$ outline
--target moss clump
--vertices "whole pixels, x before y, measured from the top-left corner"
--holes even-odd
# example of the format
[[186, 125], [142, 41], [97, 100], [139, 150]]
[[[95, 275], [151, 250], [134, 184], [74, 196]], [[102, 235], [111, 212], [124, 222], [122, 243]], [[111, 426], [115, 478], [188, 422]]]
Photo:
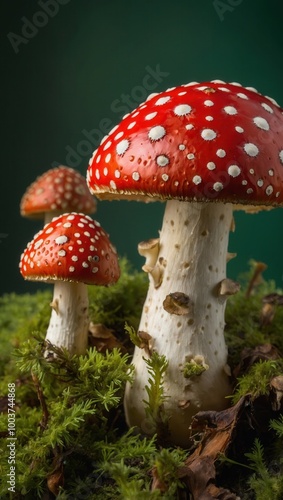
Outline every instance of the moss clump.
[[273, 345], [281, 352], [283, 352], [283, 337], [282, 333], [283, 317], [283, 307], [279, 305], [275, 305], [274, 310], [274, 316], [271, 322], [264, 323], [262, 320], [263, 298], [274, 293], [283, 294], [282, 290], [277, 288], [274, 281], [263, 281], [255, 287], [251, 294], [247, 298], [247, 291], [254, 272], [254, 263], [251, 263], [251, 269], [249, 273], [244, 274], [241, 278], [241, 290], [236, 294], [230, 297], [227, 302], [225, 317], [226, 325], [225, 332], [226, 340], [229, 350], [230, 362], [233, 366], [239, 362], [241, 350], [245, 347], [253, 348], [259, 345], [268, 343]]
[[273, 378], [282, 374], [283, 372], [283, 360], [282, 358], [276, 361], [272, 360], [264, 361], [260, 360], [256, 363], [252, 365], [249, 371], [243, 376], [239, 378], [234, 394], [232, 399], [234, 404], [242, 397], [249, 394], [254, 398], [261, 396], [265, 396], [269, 393], [270, 389], [270, 383]]
[[90, 319], [93, 323], [101, 323], [109, 328], [113, 328], [120, 338], [124, 336], [124, 327], [126, 322], [133, 326], [136, 330], [138, 326], [141, 312], [145, 298], [148, 286], [148, 280], [146, 274], [134, 271], [127, 260], [124, 258], [120, 260], [121, 276], [118, 282], [109, 288], [93, 286], [89, 287]]

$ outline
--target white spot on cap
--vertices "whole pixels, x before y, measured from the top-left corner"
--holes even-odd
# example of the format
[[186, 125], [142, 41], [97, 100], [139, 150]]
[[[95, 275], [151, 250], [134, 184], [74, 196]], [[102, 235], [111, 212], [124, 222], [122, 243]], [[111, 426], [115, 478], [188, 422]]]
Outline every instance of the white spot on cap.
[[265, 103], [261, 103], [261, 105], [264, 109], [270, 113], [273, 113], [273, 109], [269, 105]]
[[66, 251], [62, 249], [58, 251], [58, 254], [60, 257], [64, 257], [66, 255]]
[[37, 249], [43, 244], [44, 240], [42, 239], [38, 240], [34, 245], [34, 248]]
[[279, 153], [279, 158], [282, 164], [283, 164], [283, 151], [282, 149]]
[[185, 126], [186, 130], [190, 130], [194, 128], [194, 125], [190, 123], [191, 124], [188, 124]]
[[260, 187], [262, 187], [264, 183], [265, 182], [261, 179], [260, 178], [257, 182], [257, 185]]
[[72, 227], [72, 224], [69, 222], [67, 222], [63, 224], [63, 227], [67, 228]]
[[112, 189], [116, 189], [117, 188], [116, 184], [112, 179], [110, 182], [110, 186]]
[[117, 144], [116, 149], [117, 154], [121, 156], [122, 155], [126, 152], [130, 145], [129, 141], [126, 139], [123, 140]]
[[190, 106], [186, 104], [180, 104], [182, 105], [177, 105], [174, 109], [174, 113], [178, 116], [184, 116], [190, 113], [192, 109], [191, 106]]
[[192, 180], [195, 185], [197, 185], [201, 183], [202, 182], [202, 178], [198, 175], [195, 175]]
[[120, 178], [121, 176], [121, 175], [120, 171], [116, 169], [114, 173], [114, 174], [116, 178]]
[[149, 94], [146, 100], [147, 101], [151, 99], [157, 95], [159, 94], [157, 93], [153, 93]]
[[269, 128], [270, 128], [268, 123], [267, 120], [261, 117], [256, 117], [252, 119], [254, 120], [253, 121], [257, 127], [263, 130], [269, 130]]
[[134, 173], [133, 171], [132, 177], [134, 181], [138, 181], [140, 179], [140, 175], [139, 173], [135, 171]]
[[248, 188], [247, 190], [247, 194], [252, 194], [253, 193], [253, 189], [252, 188]]
[[89, 264], [88, 263], [84, 261], [83, 263], [82, 261], [82, 267], [87, 268], [89, 267]]
[[180, 151], [181, 149], [181, 151], [185, 150], [186, 146], [184, 144], [180, 144], [178, 147]]
[[157, 155], [156, 161], [158, 165], [158, 166], [163, 167], [167, 166], [169, 163], [169, 158], [165, 155], [159, 155], [158, 157]]
[[92, 269], [92, 273], [97, 273], [98, 271], [98, 267], [93, 267]]
[[136, 124], [136, 122], [135, 121], [131, 122], [128, 126], [127, 129], [132, 129]]
[[108, 168], [106, 167], [104, 167], [103, 172], [103, 173], [106, 177], [108, 174]]
[[179, 92], [178, 95], [181, 96], [185, 95], [188, 93], [185, 91], [181, 91], [183, 92]]
[[188, 155], [187, 153], [187, 158], [190, 160], [194, 159], [195, 157], [194, 153], [189, 153]]
[[100, 178], [100, 173], [98, 169], [96, 169], [95, 174], [96, 179], [99, 180]]
[[169, 178], [168, 174], [162, 174], [162, 176], [161, 176], [163, 181], [167, 182]]
[[118, 125], [116, 125], [110, 130], [109, 135], [113, 134], [117, 129], [118, 127]]
[[60, 235], [62, 236], [58, 236], [55, 240], [56, 243], [58, 244], [62, 244], [66, 243], [69, 239], [66, 235]]
[[145, 120], [150, 120], [154, 118], [157, 114], [157, 112], [153, 112], [145, 116]]
[[50, 234], [53, 230], [53, 227], [48, 227], [50, 228], [46, 229], [45, 233], [46, 231], [46, 234]]
[[235, 126], [235, 130], [239, 133], [243, 133], [244, 131], [244, 129], [243, 128], [239, 126]]
[[258, 155], [259, 151], [258, 147], [255, 144], [251, 143], [246, 143], [244, 146], [244, 150], [247, 154], [248, 156], [255, 157]]
[[274, 175], [274, 170], [272, 169], [271, 168], [268, 172], [269, 175], [272, 176]]
[[249, 99], [247, 95], [243, 93], [237, 93], [237, 96], [243, 99], [249, 100], [247, 99]]
[[167, 97], [161, 97], [156, 101], [155, 105], [159, 106], [164, 104], [166, 103], [170, 100], [170, 96], [165, 96]]
[[214, 170], [216, 167], [215, 163], [213, 162], [208, 162], [207, 165], [208, 170]]
[[104, 152], [106, 150], [111, 146], [112, 142], [110, 139], [108, 142], [107, 140], [107, 142], [103, 148]]
[[207, 116], [204, 118], [208, 121], [213, 121], [214, 118], [211, 116]]
[[220, 90], [224, 92], [230, 92], [230, 90], [228, 88], [224, 87], [219, 87], [219, 91]]
[[102, 138], [101, 143], [101, 145], [107, 140], [109, 136], [107, 135], [106, 135]]
[[71, 258], [72, 261], [74, 262], [78, 261], [78, 256], [77, 255], [73, 255]]
[[92, 156], [89, 161], [89, 164], [93, 164], [92, 163], [97, 153], [97, 149], [93, 152]]
[[121, 131], [115, 135], [114, 139], [117, 140], [121, 138], [124, 134], [124, 133], [125, 132]]
[[225, 108], [224, 106], [224, 111], [229, 115], [233, 115], [237, 114], [237, 111], [235, 107], [231, 106], [226, 106]]
[[238, 165], [230, 165], [228, 168], [228, 174], [232, 177], [234, 178], [238, 176], [239, 174], [240, 176], [241, 170]]
[[210, 140], [208, 141], [215, 139], [216, 135], [217, 135], [215, 131], [211, 129], [203, 129], [201, 133], [201, 137], [205, 140]]
[[148, 136], [150, 140], [155, 141], [159, 140], [165, 136], [166, 135], [166, 131], [164, 127], [159, 125], [158, 125], [151, 128], [148, 133]]
[[216, 152], [216, 155], [220, 158], [224, 158], [226, 155], [226, 151], [222, 149], [218, 149]]
[[213, 186], [213, 189], [218, 192], [220, 192], [223, 188], [224, 187], [222, 183], [220, 182], [215, 182]]
[[70, 266], [69, 268], [69, 272], [74, 272], [75, 271], [75, 267], [74, 266]]
[[101, 159], [101, 155], [99, 154], [96, 159], [96, 163], [99, 163]]
[[264, 96], [269, 100], [275, 105], [278, 107], [279, 107], [279, 105], [277, 101], [273, 98], [268, 96]]
[[209, 107], [214, 105], [213, 101], [209, 100], [205, 100], [204, 103], [205, 106], [209, 106]]
[[111, 158], [111, 154], [109, 153], [108, 153], [105, 158], [105, 162], [108, 163], [109, 163], [109, 162]]

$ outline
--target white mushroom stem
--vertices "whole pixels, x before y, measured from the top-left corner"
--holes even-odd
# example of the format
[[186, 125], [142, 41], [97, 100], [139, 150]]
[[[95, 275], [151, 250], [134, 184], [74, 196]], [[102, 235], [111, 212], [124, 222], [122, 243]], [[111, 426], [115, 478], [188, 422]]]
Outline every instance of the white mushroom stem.
[[[229, 371], [227, 364], [227, 350], [224, 338], [224, 317], [226, 297], [219, 294], [219, 285], [226, 277], [226, 264], [228, 241], [232, 218], [232, 208], [231, 204], [213, 203], [194, 203], [172, 201], [167, 202], [162, 229], [160, 235], [160, 249], [157, 263], [163, 268], [163, 281], [157, 289], [151, 276], [148, 293], [144, 306], [139, 329], [152, 337], [153, 349], [160, 355], [165, 355], [169, 363], [164, 380], [165, 403], [164, 410], [169, 418], [169, 439], [174, 443], [185, 446], [189, 443], [189, 428], [193, 415], [200, 410], [219, 410], [225, 408], [228, 403], [226, 396], [230, 394]], [[142, 433], [150, 434], [155, 431], [145, 413], [145, 405], [143, 401], [148, 399], [145, 388], [148, 383], [148, 372], [143, 357], [146, 357], [145, 351], [136, 347], [133, 359], [135, 370], [135, 378], [132, 385], [127, 385], [125, 395], [125, 406], [127, 422], [131, 426], [137, 426]], [[190, 307], [182, 314], [173, 314], [163, 309], [163, 302], [167, 296], [177, 292], [188, 297]], [[197, 376], [189, 377], [184, 375], [189, 362], [195, 363], [199, 359], [203, 359], [203, 371]]]
[[72, 354], [81, 354], [85, 353], [87, 346], [89, 321], [88, 314], [88, 298], [87, 285], [82, 283], [63, 281], [55, 281], [53, 299], [51, 303], [52, 311], [46, 337], [49, 342], [58, 347], [64, 347]]

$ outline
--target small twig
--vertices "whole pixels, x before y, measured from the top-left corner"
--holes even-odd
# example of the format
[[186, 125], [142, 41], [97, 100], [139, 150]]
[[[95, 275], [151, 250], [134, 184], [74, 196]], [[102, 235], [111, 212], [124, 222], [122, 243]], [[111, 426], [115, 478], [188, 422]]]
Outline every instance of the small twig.
[[42, 430], [46, 429], [49, 417], [49, 412], [46, 403], [45, 399], [39, 380], [37, 376], [32, 371], [32, 379], [36, 388], [37, 391], [37, 395], [42, 409], [43, 414], [42, 419], [39, 425], [42, 429]]
[[267, 265], [261, 262], [256, 262], [253, 275], [252, 276], [249, 283], [246, 293], [246, 298], [248, 298], [250, 297], [253, 290], [262, 280], [262, 275], [261, 277], [262, 272], [266, 270], [267, 269]]

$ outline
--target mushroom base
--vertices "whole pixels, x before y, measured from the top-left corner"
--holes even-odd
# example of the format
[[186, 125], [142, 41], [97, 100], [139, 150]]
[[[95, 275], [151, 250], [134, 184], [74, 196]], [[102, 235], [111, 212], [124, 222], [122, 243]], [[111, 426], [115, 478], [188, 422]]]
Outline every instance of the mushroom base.
[[[185, 202], [169, 201], [166, 206], [163, 224], [160, 236], [160, 250], [153, 273], [149, 274], [150, 284], [141, 319], [139, 330], [151, 335], [150, 350], [165, 356], [169, 363], [163, 382], [165, 401], [161, 410], [168, 418], [168, 441], [186, 447], [190, 441], [190, 424], [193, 416], [200, 410], [222, 410], [229, 404], [226, 398], [231, 392], [227, 362], [227, 350], [224, 338], [224, 319], [226, 296], [219, 293], [221, 281], [226, 278], [226, 266], [229, 231], [232, 223], [232, 205], [215, 203], [194, 204]], [[137, 426], [143, 434], [151, 435], [158, 431], [159, 422], [153, 422], [146, 413], [144, 401], [149, 399], [145, 388], [148, 384], [149, 376], [144, 359], [149, 356], [144, 350], [136, 347], [133, 359], [135, 370], [135, 377], [132, 385], [127, 384], [124, 401], [127, 423], [131, 426]], [[157, 274], [160, 278], [157, 282], [154, 278]]]
[[52, 310], [50, 321], [47, 331], [46, 340], [58, 347], [64, 347], [72, 354], [81, 354], [85, 353], [87, 347], [89, 322], [88, 313], [88, 297], [87, 286], [83, 283], [61, 281], [57, 281], [54, 286], [54, 290], [53, 299], [51, 304]]

